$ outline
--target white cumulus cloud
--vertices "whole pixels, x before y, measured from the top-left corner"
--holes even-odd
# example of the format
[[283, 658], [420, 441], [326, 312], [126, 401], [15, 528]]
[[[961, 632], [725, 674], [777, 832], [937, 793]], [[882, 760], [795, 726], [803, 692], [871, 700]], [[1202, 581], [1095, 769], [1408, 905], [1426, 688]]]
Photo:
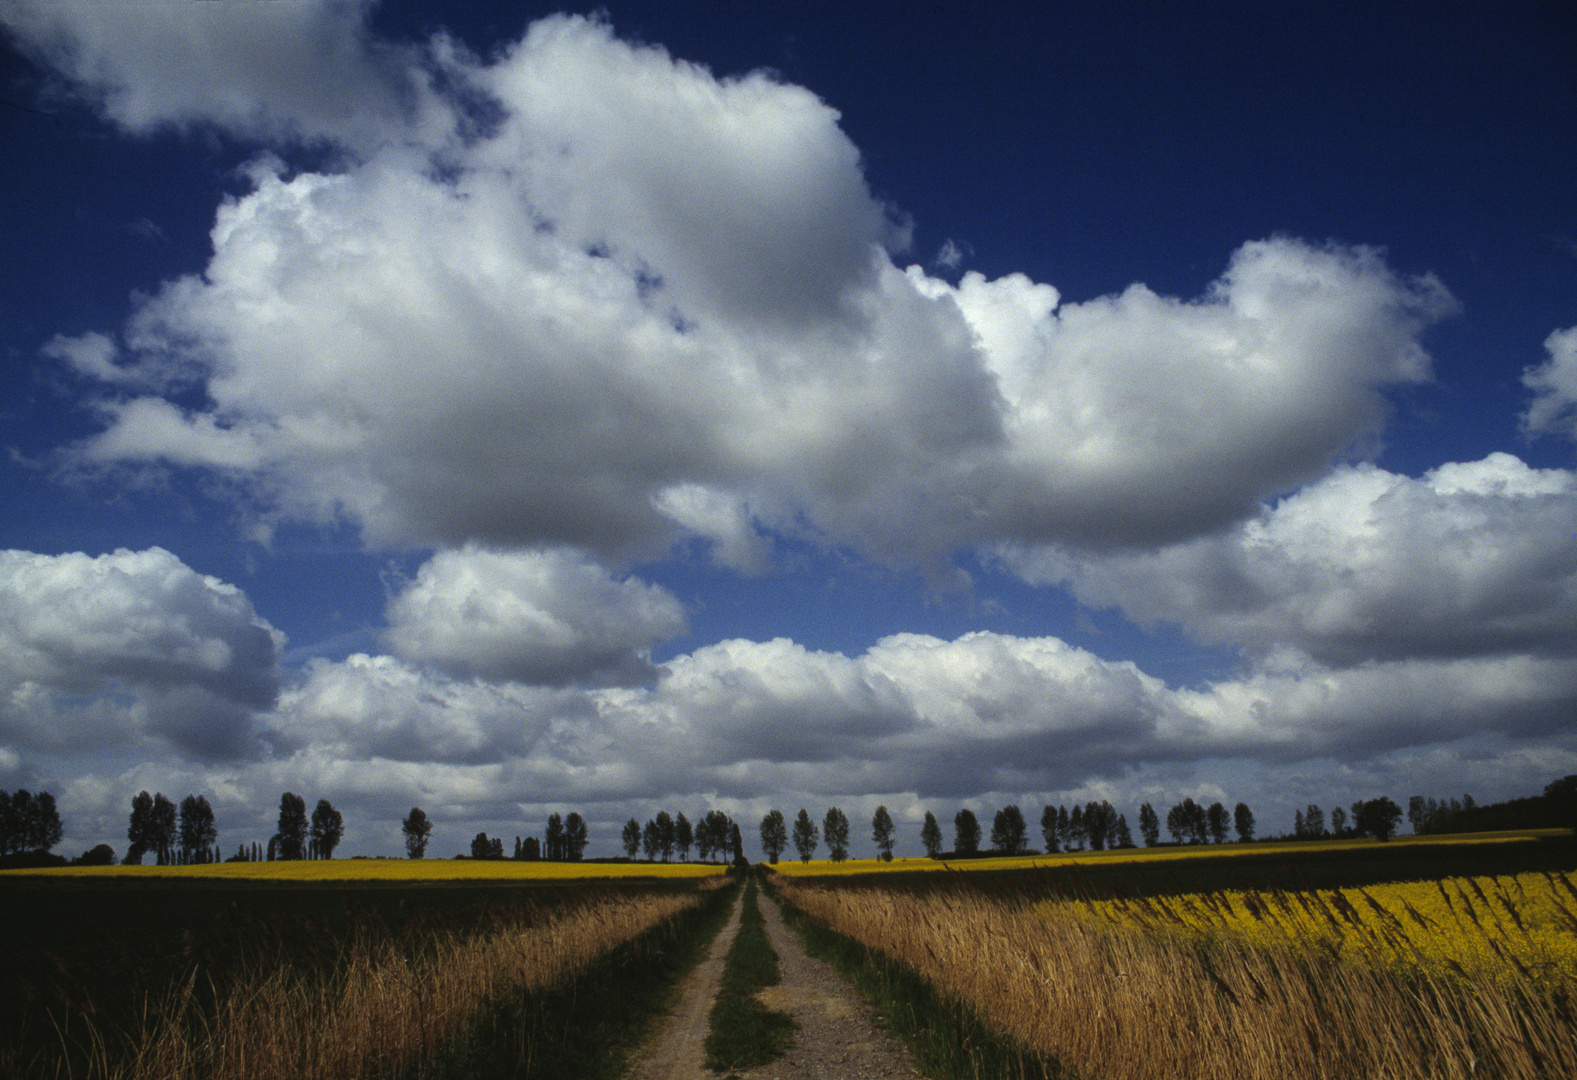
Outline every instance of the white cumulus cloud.
[[623, 683], [647, 681], [656, 673], [648, 658], [651, 646], [683, 632], [686, 625], [681, 603], [664, 589], [632, 578], [616, 579], [585, 556], [569, 550], [498, 552], [469, 547], [436, 554], [390, 602], [386, 642], [396, 655], [408, 660], [429, 662], [460, 676], [475, 675], [489, 680], [558, 685], [572, 682]]
[[1570, 656], [1577, 642], [1577, 544], [1571, 532], [1577, 516], [1577, 478], [1570, 470], [1531, 468], [1512, 455], [1497, 452], [1478, 462], [1446, 464], [1414, 480], [1370, 465], [1348, 466], [1265, 509], [1258, 516], [1219, 534], [1152, 550], [1091, 555], [1043, 548], [1014, 550], [1007, 561], [1032, 581], [1066, 583], [1087, 606], [1120, 608], [1139, 623], [1175, 622], [1200, 641], [1244, 645], [1261, 656], [1287, 647], [1339, 667], [1373, 659], [1488, 656], [1521, 652]]
[[1523, 418], [1525, 428], [1533, 433], [1559, 432], [1577, 440], [1577, 327], [1552, 332], [1545, 342], [1548, 359], [1542, 364], [1524, 372], [1523, 382], [1535, 394]]
[[240, 589], [192, 570], [169, 552], [154, 548], [139, 552], [123, 550], [94, 558], [80, 553], [51, 556], [18, 551], [0, 552], [0, 723], [6, 737], [40, 748], [76, 749], [140, 735], [163, 737], [183, 752], [202, 757], [245, 753], [253, 719], [273, 706], [280, 685], [276, 661], [284, 637], [257, 614]]

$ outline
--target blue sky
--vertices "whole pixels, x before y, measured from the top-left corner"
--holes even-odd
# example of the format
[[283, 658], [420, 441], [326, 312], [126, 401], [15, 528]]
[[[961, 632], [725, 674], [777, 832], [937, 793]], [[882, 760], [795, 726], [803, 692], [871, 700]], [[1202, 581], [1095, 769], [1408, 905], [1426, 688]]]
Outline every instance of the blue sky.
[[920, 815], [1081, 801], [1247, 800], [1269, 832], [1289, 828], [1294, 807], [1415, 794], [1510, 798], [1577, 769], [1577, 229], [1573, 20], [1548, 4], [1443, 14], [1428, 8], [996, 5], [983, 14], [908, 6], [411, 3], [5, 3], [0, 95], [0, 380], [0, 786], [54, 790], [72, 848], [123, 841], [126, 806], [137, 789], [208, 793], [226, 845], [266, 838], [282, 790], [331, 799], [347, 816], [347, 851], [397, 852], [399, 817], [421, 804], [445, 854], [475, 835], [537, 832], [549, 811], [579, 809], [592, 824], [593, 850], [612, 854], [625, 817], [720, 806], [751, 826], [767, 808], [895, 812], [900, 852], [917, 850]]

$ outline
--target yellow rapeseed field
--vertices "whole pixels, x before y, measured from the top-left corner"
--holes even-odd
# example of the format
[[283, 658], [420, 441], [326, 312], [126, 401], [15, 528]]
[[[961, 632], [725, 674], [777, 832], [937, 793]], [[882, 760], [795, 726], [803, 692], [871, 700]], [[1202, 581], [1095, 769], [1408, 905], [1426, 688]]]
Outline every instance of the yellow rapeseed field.
[[1157, 898], [1045, 902], [1037, 910], [1047, 920], [1075, 919], [1126, 929], [1180, 934], [1193, 939], [1233, 942], [1257, 948], [1318, 948], [1345, 960], [1368, 962], [1437, 977], [1483, 975], [1501, 986], [1577, 981], [1577, 877], [1559, 873], [1526, 873], [1514, 876], [1473, 877], [1296, 892], [1232, 890]]
[[637, 878], [697, 878], [724, 874], [727, 866], [707, 863], [608, 863], [525, 860], [373, 859], [338, 859], [332, 860], [217, 863], [187, 866], [128, 866], [62, 867], [43, 870], [5, 871], [1, 873], [128, 877], [177, 877], [317, 882], [344, 881], [545, 880], [581, 880]]
[[874, 877], [851, 889], [849, 877], [770, 876], [781, 897], [826, 925], [902, 962], [997, 1031], [1090, 1080], [1333, 1080], [1337, 1078], [1563, 1080], [1577, 1075], [1577, 1024], [1572, 1024], [1575, 876], [1533, 874], [1303, 893], [1209, 894], [1150, 901], [1016, 903], [1004, 893], [979, 890], [970, 874], [958, 873], [941, 888], [908, 889], [902, 877]]
[[[785, 860], [772, 869], [791, 877], [860, 874], [899, 871], [968, 871], [1121, 864], [1135, 862], [1161, 862], [1212, 857], [1268, 856], [1379, 847], [1381, 842], [1369, 838], [1336, 840], [1214, 844], [1035, 854], [944, 861], [927, 858], [896, 858], [890, 862], [873, 859], [852, 859], [841, 862]], [[1564, 834], [1564, 828], [1483, 833], [1412, 836], [1393, 839], [1386, 844], [1387, 850], [1428, 846], [1499, 845]]]

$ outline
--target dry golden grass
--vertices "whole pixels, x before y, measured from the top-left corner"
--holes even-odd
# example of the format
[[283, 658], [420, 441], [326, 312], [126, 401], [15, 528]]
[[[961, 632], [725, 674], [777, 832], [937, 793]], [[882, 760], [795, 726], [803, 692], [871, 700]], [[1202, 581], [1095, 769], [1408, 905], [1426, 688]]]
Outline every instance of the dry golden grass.
[[105, 877], [198, 878], [323, 882], [332, 881], [547, 880], [583, 880], [637, 878], [689, 879], [726, 874], [727, 865], [704, 863], [605, 863], [532, 860], [358, 859], [220, 863], [186, 866], [74, 866], [0, 873], [60, 876]]
[[1406, 972], [1293, 937], [1261, 948], [1227, 935], [1173, 932], [1140, 922], [1125, 926], [1089, 917], [1049, 917], [1044, 909], [1011, 906], [963, 885], [918, 896], [896, 888], [839, 889], [834, 883], [777, 878], [783, 897], [833, 928], [908, 964], [944, 993], [971, 1006], [986, 1022], [1027, 1047], [1052, 1056], [1080, 1077], [1139, 1080], [1301, 1080], [1305, 1078], [1566, 1078], [1577, 1075], [1577, 1029], [1572, 1012], [1573, 981], [1568, 977], [1503, 986], [1480, 971], [1442, 978], [1427, 971]]
[[92, 1029], [64, 1031], [63, 1037], [98, 1047], [92, 1080], [335, 1080], [396, 1075], [415, 1069], [461, 1032], [477, 1010], [509, 989], [543, 989], [608, 950], [698, 902], [695, 894], [650, 893], [614, 898], [601, 897], [567, 908], [545, 921], [470, 935], [438, 934], [420, 942], [355, 943], [347, 947], [336, 970], [326, 976], [303, 974], [287, 964], [228, 989], [214, 1010], [202, 1008], [196, 977], [149, 1013], [130, 1059], [112, 1065], [103, 1034]]

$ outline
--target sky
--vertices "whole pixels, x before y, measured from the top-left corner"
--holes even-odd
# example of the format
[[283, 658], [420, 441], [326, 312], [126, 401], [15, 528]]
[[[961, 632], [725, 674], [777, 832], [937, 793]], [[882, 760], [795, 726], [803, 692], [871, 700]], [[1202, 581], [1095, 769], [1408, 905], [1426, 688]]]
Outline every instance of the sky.
[[467, 851], [472, 835], [540, 835], [549, 812], [582, 812], [594, 855], [614, 855], [624, 820], [720, 807], [740, 821], [752, 854], [762, 813], [843, 808], [863, 856], [878, 803], [898, 822], [898, 854], [918, 854], [922, 815], [1108, 800], [1133, 820], [1141, 802], [1247, 801], [1265, 834], [1291, 830], [1294, 809], [1376, 797], [1532, 795], [1577, 765], [1577, 21], [1563, 5], [869, 4], [0, 0], [0, 787], [55, 792], [69, 855], [103, 841], [122, 851], [130, 799], [139, 789], [210, 798], [225, 852], [270, 836], [282, 791], [331, 800], [347, 821], [341, 854], [400, 854], [400, 818], [419, 805], [436, 824], [431, 855]]

